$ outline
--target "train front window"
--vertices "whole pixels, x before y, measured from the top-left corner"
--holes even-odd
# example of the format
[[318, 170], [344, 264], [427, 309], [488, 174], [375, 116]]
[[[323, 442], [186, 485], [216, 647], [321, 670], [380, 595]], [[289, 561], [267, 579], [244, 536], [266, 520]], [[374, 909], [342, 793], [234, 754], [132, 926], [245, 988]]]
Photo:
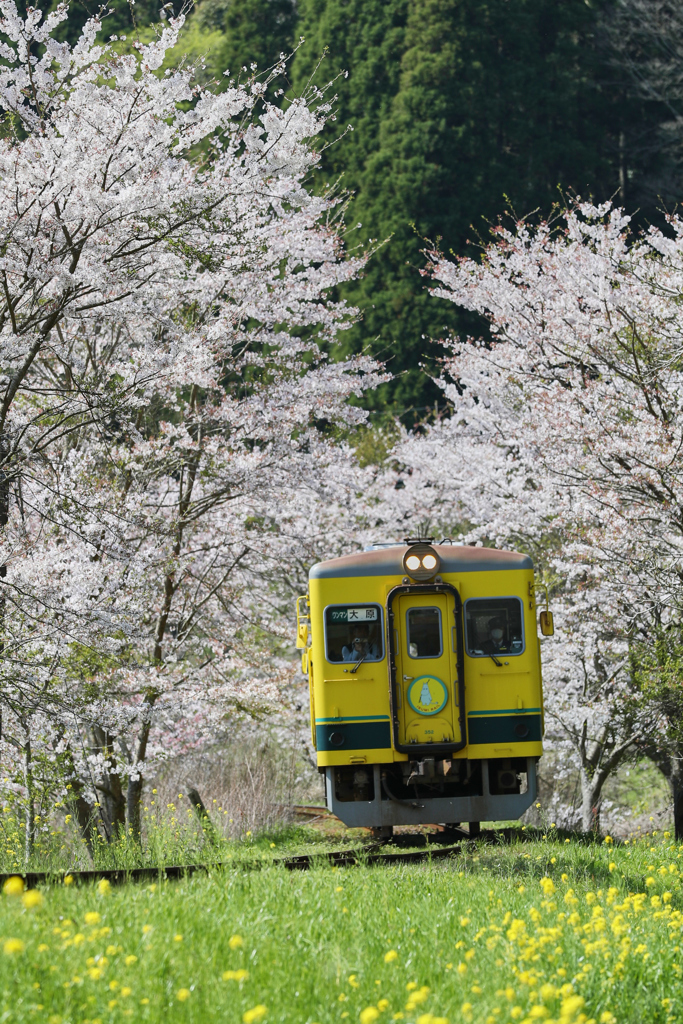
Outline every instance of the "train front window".
[[465, 617], [467, 654], [473, 657], [488, 657], [499, 654], [516, 656], [523, 652], [524, 646], [522, 604], [519, 598], [513, 597], [500, 598], [470, 599], [465, 603]]
[[442, 641], [441, 620], [440, 609], [433, 607], [418, 607], [407, 610], [407, 636], [408, 652], [411, 658], [437, 658], [441, 656], [442, 650]]
[[332, 663], [381, 661], [383, 657], [382, 620], [380, 605], [340, 605], [327, 607], [325, 611], [325, 636], [327, 661]]

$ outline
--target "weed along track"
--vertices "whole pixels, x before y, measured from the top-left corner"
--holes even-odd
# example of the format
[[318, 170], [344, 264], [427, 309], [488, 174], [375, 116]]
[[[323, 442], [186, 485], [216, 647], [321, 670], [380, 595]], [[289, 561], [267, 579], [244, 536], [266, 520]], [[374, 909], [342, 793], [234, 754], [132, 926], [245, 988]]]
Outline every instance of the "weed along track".
[[113, 885], [135, 882], [156, 881], [161, 877], [171, 880], [179, 879], [196, 873], [228, 868], [254, 870], [270, 866], [280, 866], [290, 870], [306, 870], [315, 865], [327, 864], [337, 867], [364, 865], [388, 865], [416, 863], [452, 857], [462, 853], [462, 845], [429, 845], [422, 849], [396, 850], [391, 845], [373, 842], [356, 849], [348, 850], [323, 851], [295, 856], [249, 861], [222, 861], [203, 864], [173, 865], [157, 867], [147, 867], [59, 872], [17, 872], [0, 874], [0, 888], [9, 878], [22, 878], [27, 888], [34, 888], [40, 885], [71, 880], [71, 884], [86, 884], [107, 880]]
[[[403, 833], [388, 839], [372, 841], [355, 848], [338, 850], [319, 850], [305, 854], [249, 860], [239, 858], [196, 864], [60, 871], [17, 871], [0, 874], [0, 889], [9, 878], [22, 878], [27, 889], [46, 884], [88, 884], [105, 880], [114, 885], [136, 882], [155, 882], [161, 877], [171, 880], [181, 879], [194, 874], [218, 869], [255, 870], [272, 866], [279, 866], [292, 871], [305, 870], [318, 865], [328, 864], [334, 867], [379, 866], [427, 862], [465, 855], [477, 849], [467, 831], [437, 826], [438, 831], [430, 835], [423, 833]], [[533, 831], [525, 832], [507, 828], [498, 830], [484, 830], [476, 837], [479, 843], [494, 845], [529, 842], [536, 838]], [[454, 838], [462, 842], [453, 843]]]

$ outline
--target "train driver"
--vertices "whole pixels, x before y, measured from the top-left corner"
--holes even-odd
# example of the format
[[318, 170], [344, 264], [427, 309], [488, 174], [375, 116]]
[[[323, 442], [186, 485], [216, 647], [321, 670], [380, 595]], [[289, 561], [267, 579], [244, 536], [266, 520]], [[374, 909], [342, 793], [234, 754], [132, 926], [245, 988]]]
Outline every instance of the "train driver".
[[486, 654], [507, 653], [509, 650], [509, 644], [505, 642], [504, 635], [504, 623], [499, 619], [494, 619], [489, 624], [489, 636], [482, 646], [483, 649]]
[[379, 660], [379, 647], [370, 634], [369, 624], [361, 622], [352, 626], [349, 631], [349, 642], [342, 649], [342, 657], [344, 662], [353, 662], [361, 660]]

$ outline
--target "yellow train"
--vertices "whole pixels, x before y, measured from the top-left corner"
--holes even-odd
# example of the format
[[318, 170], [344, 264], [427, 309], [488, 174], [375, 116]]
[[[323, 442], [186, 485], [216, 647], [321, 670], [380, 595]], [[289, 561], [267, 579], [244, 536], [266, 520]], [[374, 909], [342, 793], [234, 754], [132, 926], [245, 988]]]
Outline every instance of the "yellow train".
[[[298, 647], [302, 648], [302, 668], [309, 680], [312, 737], [320, 771], [326, 775], [327, 807], [349, 826], [369, 826], [389, 835], [394, 825], [467, 822], [475, 835], [482, 820], [517, 819], [536, 798], [536, 764], [542, 753], [543, 705], [533, 566], [529, 556], [502, 550], [410, 539], [404, 544], [378, 544], [365, 551], [318, 563], [309, 572], [309, 593], [297, 602]], [[552, 634], [552, 614], [541, 612], [541, 632]]]

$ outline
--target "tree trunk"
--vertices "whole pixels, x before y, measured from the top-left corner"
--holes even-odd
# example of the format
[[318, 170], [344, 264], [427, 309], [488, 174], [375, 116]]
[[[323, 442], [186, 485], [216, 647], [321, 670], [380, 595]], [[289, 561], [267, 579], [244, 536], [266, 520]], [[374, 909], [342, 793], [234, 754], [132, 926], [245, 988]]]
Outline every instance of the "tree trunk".
[[683, 764], [680, 758], [677, 758], [672, 761], [675, 768], [671, 775], [670, 784], [672, 793], [675, 836], [678, 842], [683, 841]]
[[664, 776], [669, 784], [672, 796], [672, 805], [675, 834], [677, 841], [683, 840], [683, 749], [677, 749], [672, 752], [663, 751], [656, 748], [647, 746], [641, 748], [643, 752], [653, 763]]
[[29, 727], [26, 726], [26, 737], [23, 749], [23, 765], [24, 783], [26, 790], [25, 823], [24, 854], [25, 866], [29, 867], [29, 862], [34, 850], [35, 832], [35, 799], [32, 770], [32, 754]]
[[[96, 785], [97, 794], [100, 807], [100, 817], [108, 843], [114, 840], [125, 830], [126, 820], [126, 804], [119, 771], [113, 770], [103, 773], [101, 782]], [[116, 759], [114, 751], [112, 738], [105, 730], [95, 726], [92, 731], [95, 749], [103, 755], [116, 769]]]
[[[136, 779], [130, 778], [128, 782], [127, 793], [127, 824], [129, 832], [138, 842], [141, 837], [141, 815], [140, 811], [144, 781], [143, 776], [139, 775]], [[149, 706], [147, 720], [143, 723], [137, 749], [136, 764], [140, 764], [144, 761], [146, 754], [146, 749], [151, 729], [151, 719], [152, 707], [157, 698], [157, 692], [150, 690], [145, 696], [145, 704]]]
[[95, 810], [84, 797], [82, 784], [78, 781], [71, 782], [72, 792], [70, 804], [80, 830], [81, 836], [85, 843], [90, 858], [92, 861], [93, 845], [93, 832], [95, 828]]
[[600, 825], [600, 814], [601, 792], [607, 777], [605, 773], [598, 771], [590, 775], [585, 767], [581, 767], [581, 809], [582, 831], [599, 833]]

